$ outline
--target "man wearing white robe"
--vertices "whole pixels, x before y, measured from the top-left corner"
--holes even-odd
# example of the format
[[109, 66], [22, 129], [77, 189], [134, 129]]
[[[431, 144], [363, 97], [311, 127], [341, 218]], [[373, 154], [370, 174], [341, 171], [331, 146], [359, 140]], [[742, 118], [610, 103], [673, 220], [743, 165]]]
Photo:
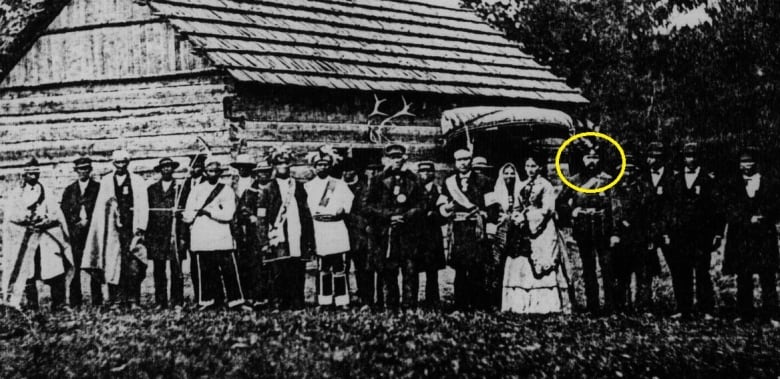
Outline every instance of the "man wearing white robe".
[[235, 308], [244, 305], [245, 300], [239, 277], [235, 253], [236, 246], [231, 231], [230, 225], [236, 211], [236, 195], [229, 186], [218, 181], [224, 169], [215, 157], [208, 157], [205, 164], [205, 173], [206, 181], [194, 187], [187, 201], [183, 215], [183, 222], [190, 225], [190, 249], [195, 257], [195, 268], [199, 273], [199, 304], [202, 310], [219, 305], [223, 300], [223, 292], [228, 308]]
[[137, 248], [142, 241], [147, 226], [149, 213], [147, 185], [144, 178], [128, 171], [130, 156], [125, 150], [117, 150], [111, 155], [115, 171], [102, 178], [84, 251], [84, 256], [81, 268], [100, 280], [108, 284], [110, 302], [126, 304], [136, 304], [140, 302], [141, 283], [145, 277], [146, 259]]
[[354, 196], [346, 183], [342, 180], [331, 177], [330, 173], [333, 163], [333, 158], [329, 155], [319, 155], [314, 158], [313, 164], [317, 175], [305, 185], [309, 208], [312, 213], [316, 251], [319, 262], [320, 273], [318, 283], [318, 304], [323, 305], [331, 305], [344, 306], [349, 304], [349, 295], [346, 272], [346, 253], [350, 251], [349, 234], [343, 217], [350, 212]]
[[36, 280], [43, 280], [51, 289], [52, 309], [56, 309], [64, 305], [66, 294], [66, 276], [72, 273], [72, 259], [70, 246], [67, 242], [67, 226], [54, 197], [38, 180], [40, 174], [37, 160], [33, 157], [24, 169], [24, 183], [10, 192], [4, 207], [2, 277], [3, 302], [14, 307], [20, 307], [23, 293], [26, 295], [29, 307], [35, 309], [38, 305]]

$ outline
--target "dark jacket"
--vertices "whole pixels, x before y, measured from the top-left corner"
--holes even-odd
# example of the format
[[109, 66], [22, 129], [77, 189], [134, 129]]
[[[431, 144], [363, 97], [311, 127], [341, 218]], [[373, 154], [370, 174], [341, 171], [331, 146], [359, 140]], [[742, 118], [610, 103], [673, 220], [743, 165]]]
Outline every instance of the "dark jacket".
[[442, 226], [446, 224], [447, 220], [441, 216], [436, 203], [441, 193], [440, 188], [434, 183], [429, 192], [423, 184], [426, 199], [425, 201], [424, 214], [422, 220], [422, 235], [420, 239], [420, 250], [417, 261], [417, 266], [419, 271], [437, 270], [445, 268], [446, 262], [443, 245]]
[[[254, 231], [248, 234], [249, 247], [257, 253], [266, 254], [271, 252], [265, 247], [268, 246], [268, 231], [272, 228], [283, 205], [279, 184], [276, 180], [272, 180], [267, 186], [261, 188], [257, 182], [253, 183], [252, 187], [244, 193], [239, 203], [238, 217], [239, 223]], [[303, 185], [297, 182], [294, 196], [299, 213], [301, 228], [301, 257], [305, 259], [311, 257], [315, 250], [314, 233], [312, 218], [307, 203], [307, 195]], [[258, 216], [258, 225], [253, 225], [249, 219], [253, 215]], [[276, 256], [267, 256], [268, 259]]]
[[[370, 266], [376, 269], [397, 267], [403, 259], [415, 259], [418, 249], [418, 242], [422, 233], [420, 229], [425, 201], [425, 194], [417, 176], [410, 171], [402, 170], [397, 175], [392, 173], [388, 170], [373, 179], [365, 203], [364, 211], [371, 225], [371, 236], [376, 243], [369, 256]], [[395, 215], [404, 215], [405, 223], [391, 228], [391, 218]], [[393, 192], [397, 184], [400, 188], [398, 195]]]
[[[777, 197], [780, 190], [780, 183], [773, 178], [762, 175], [759, 187], [753, 199], [747, 196], [745, 181], [740, 177], [727, 184], [724, 193], [728, 211], [728, 232], [725, 249], [724, 274], [753, 273], [770, 271], [776, 272], [778, 268], [778, 237], [775, 225], [780, 219], [780, 202]], [[759, 223], [751, 223], [751, 218], [758, 215], [764, 217]]]
[[173, 182], [166, 192], [163, 190], [162, 181], [160, 180], [149, 186], [147, 190], [148, 195], [149, 207], [158, 209], [163, 208], [172, 210], [170, 211], [150, 210], [147, 230], [145, 235], [148, 258], [155, 260], [173, 260], [176, 258], [174, 248], [171, 243], [172, 231], [172, 224], [175, 220], [173, 209], [175, 205], [176, 194], [178, 183]]
[[[486, 176], [473, 171], [467, 181], [467, 188], [464, 194], [480, 211], [487, 214], [481, 221], [472, 217], [464, 221], [458, 221], [456, 215], [474, 211], [466, 208], [461, 204], [455, 201], [454, 213], [449, 218], [452, 222], [451, 250], [449, 260], [449, 264], [455, 269], [468, 268], [473, 265], [482, 265], [486, 263], [490, 246], [485, 229], [487, 223], [496, 223], [498, 216], [497, 205], [488, 209], [485, 204], [485, 194], [492, 192], [494, 183]], [[441, 194], [449, 201], [454, 199], [447, 185], [449, 178], [455, 177], [456, 186], [458, 181], [457, 173], [445, 179]]]
[[[179, 210], [183, 210], [193, 187], [201, 183], [206, 179], [203, 175], [197, 178], [187, 178], [182, 185], [178, 207]], [[188, 244], [190, 240], [189, 233], [189, 225], [183, 222], [181, 218], [181, 212], [177, 212], [177, 233], [180, 239], [179, 244], [180, 252], [185, 253], [189, 248]]]
[[[588, 194], [576, 191], [568, 186], [563, 189], [556, 202], [556, 208], [560, 217], [565, 220], [569, 220], [573, 231], [573, 237], [578, 241], [590, 241], [596, 246], [604, 246], [607, 239], [612, 233], [612, 208], [609, 190], [594, 194]], [[569, 179], [573, 184], [582, 187], [596, 177], [597, 187], [602, 187], [614, 179], [603, 171], [598, 173], [589, 175], [582, 173], [575, 174]], [[582, 211], [574, 216], [574, 210], [578, 208]]]
[[362, 254], [366, 253], [369, 248], [370, 244], [369, 227], [370, 223], [364, 211], [365, 204], [368, 194], [368, 187], [367, 179], [361, 177], [354, 183], [348, 185], [354, 196], [350, 214], [347, 215], [346, 222], [348, 228], [350, 240], [350, 245], [353, 252]]
[[641, 180], [644, 182], [647, 193], [647, 214], [649, 233], [653, 243], [656, 245], [662, 244], [662, 236], [666, 234], [670, 234], [671, 225], [673, 220], [672, 216], [673, 210], [672, 198], [673, 180], [675, 174], [670, 167], [665, 167], [662, 175], [657, 185], [653, 184], [651, 171], [647, 170], [643, 173]]
[[[96, 181], [89, 179], [84, 195], [82, 195], [77, 181], [71, 184], [65, 188], [60, 206], [65, 218], [70, 236], [74, 254], [81, 254], [85, 243], [90, 226], [94, 208], [98, 193], [101, 185]], [[87, 224], [83, 227], [76, 225], [80, 221], [81, 207], [84, 207], [87, 219]]]
[[716, 201], [716, 184], [714, 180], [702, 167], [697, 177], [690, 188], [686, 187], [684, 170], [675, 175], [671, 184], [671, 214], [670, 233], [673, 244], [693, 244], [707, 248], [711, 247], [714, 235], [722, 233], [724, 226], [722, 211], [723, 207], [718, 205]]

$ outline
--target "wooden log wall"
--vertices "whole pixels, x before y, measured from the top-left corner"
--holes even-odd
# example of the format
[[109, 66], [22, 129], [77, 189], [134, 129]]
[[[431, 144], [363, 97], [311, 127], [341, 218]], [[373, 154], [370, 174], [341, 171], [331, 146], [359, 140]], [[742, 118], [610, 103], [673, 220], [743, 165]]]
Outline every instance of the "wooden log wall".
[[98, 176], [111, 170], [108, 159], [113, 149], [126, 148], [134, 158], [130, 169], [148, 175], [161, 156], [177, 156], [184, 168], [188, 163], [185, 155], [202, 149], [196, 137], [201, 136], [220, 154], [229, 150], [227, 127], [223, 114], [223, 99], [228, 92], [224, 79], [203, 57], [196, 55], [188, 41], [179, 37], [167, 22], [151, 14], [149, 7], [133, 0], [73, 0], [62, 11], [0, 85], [0, 195], [10, 186], [18, 185], [22, 165], [33, 155], [42, 163], [42, 179], [58, 197], [62, 188], [76, 178], [71, 162], [79, 155], [86, 154], [96, 160], [94, 173]]

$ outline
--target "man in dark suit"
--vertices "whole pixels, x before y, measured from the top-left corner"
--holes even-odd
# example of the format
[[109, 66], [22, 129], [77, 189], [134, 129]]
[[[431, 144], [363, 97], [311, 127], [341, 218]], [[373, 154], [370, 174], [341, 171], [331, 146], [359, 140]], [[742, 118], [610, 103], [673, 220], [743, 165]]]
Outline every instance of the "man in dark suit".
[[454, 153], [456, 173], [445, 179], [442, 193], [437, 202], [437, 206], [441, 215], [452, 222], [450, 240], [451, 251], [449, 263], [455, 270], [454, 290], [456, 307], [460, 309], [487, 309], [492, 303], [492, 297], [486, 289], [486, 258], [489, 253], [490, 240], [495, 233], [496, 212], [488, 212], [484, 196], [492, 191], [493, 184], [489, 178], [472, 170], [472, 152], [461, 148]]
[[346, 218], [347, 225], [349, 232], [351, 250], [347, 258], [354, 264], [357, 289], [357, 295], [363, 305], [374, 306], [374, 272], [370, 267], [368, 259], [369, 251], [372, 246], [369, 233], [369, 221], [363, 211], [368, 190], [367, 179], [360, 172], [358, 165], [354, 160], [347, 158], [341, 164], [343, 179], [348, 185], [354, 196], [350, 214]]
[[778, 238], [776, 225], [780, 220], [780, 203], [777, 198], [780, 187], [780, 183], [773, 177], [762, 173], [757, 162], [757, 150], [748, 147], [740, 156], [739, 168], [741, 176], [728, 185], [725, 192], [728, 206], [728, 236], [725, 247], [724, 274], [737, 274], [737, 303], [739, 318], [744, 321], [749, 321], [755, 316], [753, 304], [754, 293], [753, 280], [754, 274], [758, 274], [761, 287], [762, 310], [760, 319], [765, 322], [778, 318], [778, 296], [775, 279], [780, 261], [778, 250]]
[[422, 235], [420, 239], [420, 251], [417, 255], [418, 272], [425, 272], [425, 306], [434, 307], [438, 306], [440, 298], [438, 280], [438, 271], [446, 267], [443, 243], [442, 227], [447, 221], [439, 214], [436, 204], [441, 193], [441, 188], [435, 182], [435, 164], [430, 161], [418, 162], [418, 173], [425, 191], [426, 203], [422, 224]]
[[698, 311], [708, 317], [714, 310], [714, 292], [709, 270], [710, 268], [711, 252], [719, 246], [724, 225], [715, 200], [716, 185], [711, 174], [705, 171], [700, 165], [698, 147], [696, 143], [686, 143], [683, 148], [684, 170], [673, 178], [671, 186], [672, 221], [670, 227], [671, 246], [667, 258], [673, 280], [673, 284], [677, 305], [677, 312], [674, 317], [690, 316], [693, 312], [694, 298], [694, 276]]
[[365, 206], [365, 210], [374, 229], [374, 237], [377, 243], [373, 252], [382, 263], [381, 286], [377, 291], [384, 291], [387, 308], [397, 308], [399, 304], [398, 274], [402, 274], [403, 295], [402, 306], [407, 307], [416, 307], [419, 286], [418, 273], [414, 266], [419, 244], [421, 220], [425, 200], [423, 190], [416, 175], [404, 168], [406, 160], [406, 148], [400, 145], [390, 145], [385, 148], [385, 155], [391, 163], [383, 175], [376, 177], [370, 187]]
[[668, 259], [671, 252], [670, 245], [670, 227], [672, 219], [672, 203], [670, 199], [673, 179], [676, 174], [668, 164], [664, 144], [655, 140], [649, 144], [646, 158], [647, 168], [641, 175], [641, 179], [645, 184], [645, 188], [648, 192], [646, 199], [646, 212], [648, 233], [648, 273], [651, 277], [660, 274], [661, 269], [658, 254], [658, 249]]
[[162, 158], [154, 170], [162, 175], [160, 179], [147, 188], [150, 210], [147, 232], [146, 236], [147, 242], [148, 259], [152, 260], [155, 291], [155, 301], [156, 305], [163, 308], [168, 306], [168, 280], [166, 276], [166, 265], [170, 262], [171, 303], [175, 306], [181, 306], [183, 299], [183, 285], [180, 260], [177, 249], [173, 244], [174, 238], [178, 238], [175, 232], [173, 223], [175, 219], [176, 207], [177, 184], [173, 177], [173, 173], [180, 164], [169, 158]]
[[[65, 188], [60, 206], [64, 215], [70, 234], [70, 240], [74, 262], [74, 274], [70, 286], [70, 300], [71, 306], [80, 306], [83, 302], [81, 287], [81, 265], [84, 248], [100, 186], [98, 182], [91, 178], [92, 166], [90, 157], [79, 157], [74, 163], [78, 179]], [[91, 275], [90, 284], [91, 297], [93, 305], [99, 305], [103, 303], [102, 283]]]
[[[178, 231], [180, 256], [183, 260], [189, 251], [190, 275], [193, 287], [194, 295], [193, 301], [197, 303], [199, 298], [199, 282], [198, 271], [195, 267], [195, 257], [189, 249], [189, 244], [190, 238], [188, 225], [182, 222], [181, 217], [181, 213], [177, 213], [177, 227]], [[193, 188], [206, 180], [203, 174], [206, 155], [202, 154], [197, 154], [190, 157], [191, 161], [189, 169], [190, 177], [186, 179], [182, 185], [178, 206], [179, 211], [183, 209]]]
[[[609, 313], [614, 309], [615, 291], [616, 282], [613, 270], [613, 259], [612, 250], [609, 246], [609, 239], [611, 231], [611, 201], [606, 191], [593, 194], [589, 194], [576, 191], [566, 186], [558, 198], [557, 206], [560, 216], [571, 218], [573, 236], [577, 244], [583, 267], [583, 276], [587, 306], [587, 311], [593, 314], [597, 314], [602, 311], [600, 301], [600, 293], [596, 270], [597, 259], [601, 272], [604, 296], [604, 312]], [[601, 159], [599, 151], [599, 146], [596, 142], [583, 139], [582, 152], [583, 170], [571, 177], [570, 181], [575, 185], [582, 188], [591, 189], [601, 188], [611, 182], [613, 178], [601, 169]]]
[[246, 299], [256, 307], [264, 305], [269, 299], [269, 288], [267, 268], [263, 266], [263, 260], [269, 250], [268, 228], [269, 224], [268, 220], [269, 194], [272, 183], [273, 167], [267, 160], [261, 160], [252, 171], [256, 179], [249, 188], [244, 191], [239, 203], [237, 218], [238, 225], [245, 231], [246, 245], [241, 257], [241, 279]]

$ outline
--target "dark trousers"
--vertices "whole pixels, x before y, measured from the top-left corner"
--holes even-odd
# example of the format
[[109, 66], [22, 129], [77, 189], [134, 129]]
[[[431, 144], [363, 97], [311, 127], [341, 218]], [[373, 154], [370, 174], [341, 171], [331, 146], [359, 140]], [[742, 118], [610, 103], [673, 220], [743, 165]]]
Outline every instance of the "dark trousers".
[[155, 292], [155, 300], [156, 304], [164, 307], [168, 307], [168, 285], [169, 281], [167, 277], [166, 269], [169, 263], [171, 275], [170, 280], [170, 300], [173, 305], [182, 305], [183, 301], [183, 280], [181, 270], [181, 266], [176, 261], [170, 260], [155, 259], [153, 262], [153, 273]]
[[[81, 282], [81, 266], [83, 255], [83, 244], [80, 246], [72, 246], [72, 252], [74, 260], [74, 274], [69, 288], [70, 296], [70, 302], [71, 306], [78, 306], [82, 305], [83, 300]], [[103, 303], [102, 283], [94, 276], [90, 275], [90, 292], [92, 304], [96, 306]]]
[[425, 273], [425, 298], [424, 302], [426, 306], [436, 306], [440, 303], [440, 298], [438, 278], [438, 270], [426, 270]]
[[190, 272], [190, 277], [193, 289], [193, 302], [197, 304], [199, 302], [201, 285], [199, 277], [199, 270], [197, 262], [196, 254], [189, 250]]
[[[615, 299], [615, 309], [621, 311], [626, 311], [632, 308], [646, 310], [650, 305], [652, 297], [651, 284], [652, 286], [652, 278], [646, 260], [649, 253], [643, 244], [627, 244], [623, 243], [613, 247], [614, 263], [614, 274], [616, 278]], [[636, 301], [632, 303], [631, 294], [631, 280], [633, 275], [636, 279]]]
[[486, 309], [493, 300], [485, 287], [485, 268], [478, 264], [475, 264], [470, 267], [460, 267], [455, 269], [454, 290], [455, 304], [456, 308], [464, 310], [477, 309]]
[[281, 309], [302, 309], [304, 305], [305, 271], [305, 262], [296, 256], [283, 259], [268, 263], [269, 272], [270, 300]]
[[[771, 270], [758, 273], [761, 290], [762, 307], [761, 316], [765, 320], [773, 317], [777, 317], [778, 305], [778, 295], [776, 287], [776, 276], [775, 272]], [[752, 319], [755, 315], [753, 303], [754, 297], [754, 293], [753, 272], [748, 273], [741, 273], [737, 275], [737, 300], [738, 312], [740, 316], [745, 319]]]
[[196, 252], [197, 265], [199, 269], [199, 276], [201, 288], [201, 294], [200, 304], [206, 306], [226, 302], [229, 307], [237, 306], [244, 303], [244, 298], [243, 291], [238, 274], [238, 268], [234, 251], [209, 251], [205, 252]]
[[[38, 309], [39, 305], [39, 301], [36, 281], [41, 277], [41, 264], [40, 249], [37, 249], [34, 256], [34, 270], [33, 277], [27, 280], [25, 290], [25, 295], [29, 308], [34, 309]], [[51, 309], [57, 309], [65, 305], [66, 293], [65, 276], [64, 274], [44, 281], [44, 284], [48, 285], [50, 289], [51, 299]]]
[[677, 305], [677, 312], [684, 314], [689, 314], [693, 312], [694, 304], [694, 285], [697, 307], [700, 312], [711, 313], [714, 309], [714, 292], [713, 285], [710, 275], [710, 263], [711, 255], [709, 251], [709, 246], [705, 248], [694, 245], [679, 245], [664, 249], [664, 254], [672, 276], [672, 282]]
[[597, 260], [600, 268], [603, 285], [604, 299], [604, 311], [610, 312], [614, 309], [615, 299], [615, 292], [616, 282], [613, 269], [612, 249], [606, 248], [602, 243], [594, 243], [599, 240], [595, 238], [582, 238], [577, 240], [577, 243], [582, 264], [583, 274], [582, 272], [585, 289], [587, 311], [595, 313], [599, 312], [601, 308], [599, 284], [596, 269]]
[[[381, 281], [382, 285], [381, 289], [384, 293], [385, 305], [390, 308], [398, 308], [399, 302], [405, 307], [410, 308], [416, 306], [419, 289], [419, 274], [416, 270], [413, 259], [402, 259], [399, 265], [392, 265], [391, 268], [384, 268], [381, 274]], [[403, 292], [401, 295], [398, 284], [398, 279], [399, 271], [402, 277], [402, 286]]]
[[248, 246], [240, 251], [238, 256], [239, 268], [239, 275], [246, 300], [259, 301], [266, 297], [266, 291], [264, 283], [265, 279], [261, 254]]
[[[368, 252], [364, 250], [359, 251], [353, 251], [348, 256], [354, 264], [355, 270], [355, 276], [357, 288], [355, 292], [363, 305], [374, 305], [374, 295], [375, 289], [374, 276], [374, 272], [367, 269], [367, 258]], [[346, 271], [350, 271], [348, 267]]]

